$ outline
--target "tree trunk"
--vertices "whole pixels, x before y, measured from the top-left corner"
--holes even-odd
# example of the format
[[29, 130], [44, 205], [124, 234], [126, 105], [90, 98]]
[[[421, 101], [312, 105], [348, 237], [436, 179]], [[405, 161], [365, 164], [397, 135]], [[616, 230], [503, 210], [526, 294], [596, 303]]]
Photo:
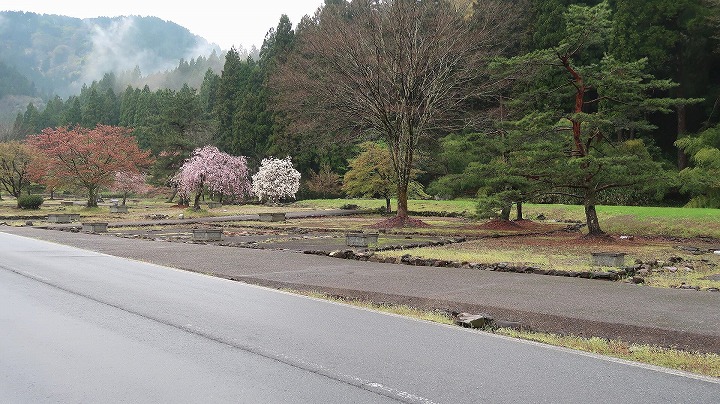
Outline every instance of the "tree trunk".
[[500, 217], [501, 220], [508, 221], [510, 220], [510, 214], [512, 205], [510, 204], [506, 204], [501, 208]]
[[516, 202], [516, 220], [521, 221], [519, 220], [523, 220], [523, 211], [522, 202]]
[[[683, 137], [687, 131], [687, 120], [686, 105], [680, 105], [677, 109], [677, 140]], [[677, 165], [679, 170], [685, 169], [688, 165], [688, 157], [686, 153], [681, 148], [677, 148]]]
[[[173, 187], [173, 191], [170, 197], [167, 201], [169, 203], [171, 203], [175, 197], [177, 195], [178, 191], [177, 187]], [[181, 201], [180, 199], [179, 204], [182, 205], [182, 200]]]
[[97, 201], [97, 188], [93, 187], [88, 187], [88, 198], [87, 207], [91, 208], [92, 207], [96, 207], [98, 206]]
[[[569, 57], [565, 56], [561, 56], [560, 59], [564, 67], [573, 79], [573, 83], [576, 89], [575, 98], [575, 102], [574, 113], [582, 113], [584, 104], [584, 97], [586, 89], [583, 77], [570, 65]], [[575, 144], [574, 153], [579, 157], [584, 157], [587, 151], [586, 151], [581, 139], [582, 139], [581, 135], [582, 131], [581, 126], [581, 121], [574, 119], [570, 119], [572, 126], [573, 139]]]
[[200, 210], [200, 199], [202, 195], [202, 192], [197, 192], [195, 197], [194, 200], [193, 209], [196, 210]]
[[125, 206], [126, 204], [126, 200], [128, 195], [129, 194], [125, 193], [123, 195], [122, 204], [120, 205]]
[[54, 200], [54, 190], [50, 190], [50, 200]]
[[398, 194], [397, 211], [396, 216], [400, 218], [408, 218], [408, 202], [407, 187], [398, 186]]
[[391, 199], [388, 197], [385, 198], [386, 206], [386, 211], [387, 213], [391, 213]]
[[594, 236], [603, 235], [605, 234], [600, 227], [596, 209], [595, 195], [594, 191], [587, 190], [585, 195], [584, 202], [584, 206], [585, 212], [586, 222], [588, 229], [588, 235]]

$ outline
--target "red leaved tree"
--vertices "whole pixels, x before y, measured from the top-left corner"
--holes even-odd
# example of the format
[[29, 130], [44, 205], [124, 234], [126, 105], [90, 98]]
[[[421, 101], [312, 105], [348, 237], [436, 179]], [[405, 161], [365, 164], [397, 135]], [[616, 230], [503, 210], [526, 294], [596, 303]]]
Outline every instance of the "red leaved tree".
[[93, 129], [79, 127], [72, 129], [63, 127], [55, 129], [51, 128], [44, 129], [41, 134], [27, 137], [26, 143], [37, 151], [38, 157], [32, 165], [30, 172], [32, 178], [41, 184], [82, 188], [87, 191], [88, 198], [87, 207], [96, 207], [98, 191], [102, 187], [107, 187], [113, 184], [117, 172], [137, 172], [148, 167], [153, 163], [149, 153], [140, 149], [135, 138], [130, 135], [131, 129], [122, 127], [98, 125]]

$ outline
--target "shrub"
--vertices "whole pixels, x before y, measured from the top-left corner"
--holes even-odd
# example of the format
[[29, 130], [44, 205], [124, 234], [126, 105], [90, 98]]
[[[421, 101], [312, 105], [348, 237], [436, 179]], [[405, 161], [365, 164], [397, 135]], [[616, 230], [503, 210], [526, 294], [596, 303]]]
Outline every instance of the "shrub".
[[43, 197], [39, 195], [25, 195], [19, 197], [17, 201], [18, 207], [22, 209], [29, 209], [34, 210], [38, 209], [44, 201]]

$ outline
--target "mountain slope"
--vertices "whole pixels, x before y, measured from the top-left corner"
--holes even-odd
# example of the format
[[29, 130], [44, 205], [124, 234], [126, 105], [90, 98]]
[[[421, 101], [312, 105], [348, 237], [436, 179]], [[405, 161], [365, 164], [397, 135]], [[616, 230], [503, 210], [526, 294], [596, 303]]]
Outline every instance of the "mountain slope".
[[[6, 65], [6, 69], [0, 69], [0, 83], [8, 79], [9, 75], [18, 72], [26, 78], [44, 96], [56, 94], [64, 97], [78, 92], [83, 85], [102, 78], [105, 73], [131, 71], [137, 66], [144, 75], [175, 68], [179, 60], [211, 55], [212, 51], [221, 52], [218, 47], [177, 24], [154, 17], [129, 16], [125, 17], [82, 19], [56, 15], [3, 11], [0, 15], [0, 60]], [[15, 90], [3, 95], [34, 95]]]

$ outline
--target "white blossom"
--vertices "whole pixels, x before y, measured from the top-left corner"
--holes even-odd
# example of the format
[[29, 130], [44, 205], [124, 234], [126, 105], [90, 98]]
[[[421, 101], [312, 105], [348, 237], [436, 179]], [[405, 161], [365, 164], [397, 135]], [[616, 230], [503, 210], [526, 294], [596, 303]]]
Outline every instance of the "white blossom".
[[299, 188], [301, 174], [294, 168], [290, 157], [289, 156], [284, 159], [279, 159], [270, 157], [262, 160], [259, 172], [252, 176], [252, 193], [256, 195], [260, 201], [268, 200], [273, 203], [277, 203], [280, 200], [287, 197], [294, 198]]

